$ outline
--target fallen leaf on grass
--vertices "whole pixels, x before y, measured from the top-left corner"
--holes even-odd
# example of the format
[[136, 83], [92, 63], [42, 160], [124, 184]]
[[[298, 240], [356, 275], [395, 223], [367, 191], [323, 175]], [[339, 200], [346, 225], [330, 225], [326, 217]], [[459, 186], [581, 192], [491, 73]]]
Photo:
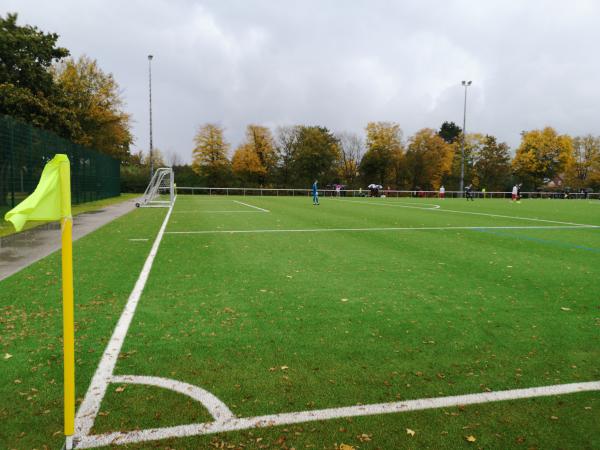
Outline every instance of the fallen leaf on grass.
[[341, 443], [338, 449], [341, 450], [355, 450], [355, 447], [347, 444]]
[[115, 392], [119, 393], [124, 391], [125, 389], [125, 387], [124, 386], [120, 386], [116, 388], [115, 391]]
[[476, 437], [472, 435], [468, 435], [470, 436], [465, 436], [466, 441], [470, 442], [474, 442], [476, 441]]
[[283, 366], [281, 366], [281, 370], [285, 370], [289, 369], [289, 367], [285, 365]]
[[9, 354], [10, 353], [5, 353], [3, 358], [4, 360], [8, 360], [8, 359], [12, 358], [13, 355]]
[[407, 435], [413, 436], [417, 433], [415, 431], [409, 428], [406, 428], [406, 431]]
[[357, 439], [362, 442], [367, 442], [371, 441], [371, 435], [368, 435], [363, 433], [363, 434], [357, 436]]
[[561, 307], [560, 309], [564, 311], [571, 311], [571, 309], [567, 307]]

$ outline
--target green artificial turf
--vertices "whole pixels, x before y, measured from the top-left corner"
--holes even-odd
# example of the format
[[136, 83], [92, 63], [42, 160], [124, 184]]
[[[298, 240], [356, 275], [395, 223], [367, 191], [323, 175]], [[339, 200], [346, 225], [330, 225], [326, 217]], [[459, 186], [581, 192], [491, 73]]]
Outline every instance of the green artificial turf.
[[[600, 288], [600, 229], [415, 229], [425, 227], [520, 227], [561, 226], [560, 222], [600, 225], [600, 205], [590, 201], [532, 200], [516, 204], [506, 200], [364, 199], [321, 199], [321, 206], [312, 206], [310, 198], [179, 196], [114, 373], [166, 377], [197, 385], [215, 394], [239, 417], [596, 380], [600, 380]], [[338, 420], [132, 445], [136, 448], [160, 447], [207, 448], [225, 443], [233, 448], [268, 448], [293, 447], [335, 448], [342, 443], [360, 448], [598, 448], [600, 392], [581, 394], [371, 417]], [[8, 447], [25, 448], [59, 442], [60, 418], [60, 317], [56, 254], [1, 282], [3, 321], [21, 329], [2, 331], [1, 350], [15, 356], [0, 363], [11, 371], [0, 371], [1, 417]], [[164, 209], [137, 210], [76, 243], [79, 291], [78, 326], [78, 398], [83, 395], [164, 215]], [[94, 427], [94, 433], [210, 421], [202, 407], [181, 396], [152, 387], [129, 386], [121, 393], [111, 383]], [[17, 408], [41, 401], [40, 388], [32, 401], [27, 390], [43, 383], [42, 367], [55, 381], [44, 388], [44, 404], [35, 409]], [[408, 230], [315, 231], [319, 229], [366, 229], [415, 228]], [[232, 230], [261, 231], [254, 233], [213, 233]], [[150, 238], [149, 242], [129, 242], [128, 238]], [[237, 201], [269, 210], [267, 214]], [[478, 439], [472, 444], [464, 439], [470, 434]], [[25, 329], [17, 317], [31, 321]], [[406, 434], [406, 427], [416, 431], [414, 438]], [[210, 233], [170, 234], [193, 231]]]

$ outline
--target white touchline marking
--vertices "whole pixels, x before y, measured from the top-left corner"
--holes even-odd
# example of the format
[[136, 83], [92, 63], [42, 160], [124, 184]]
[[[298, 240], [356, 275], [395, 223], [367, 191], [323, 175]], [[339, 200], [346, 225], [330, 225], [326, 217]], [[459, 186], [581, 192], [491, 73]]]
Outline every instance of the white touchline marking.
[[105, 350], [82, 403], [79, 408], [75, 420], [75, 433], [79, 436], [87, 435], [91, 429], [110, 380], [126, 335], [150, 272], [173, 207], [172, 205], [168, 211], [147, 258], [137, 281], [129, 297], [109, 342]]
[[197, 386], [171, 379], [159, 377], [144, 376], [124, 375], [110, 377], [110, 383], [121, 383], [149, 385], [171, 390], [190, 397], [199, 402], [205, 407], [217, 422], [221, 423], [236, 417], [224, 403], [211, 393]]
[[420, 209], [424, 210], [437, 209], [441, 208], [441, 205], [424, 203], [421, 205], [426, 205], [431, 207], [427, 207], [415, 206], [414, 204], [410, 204], [405, 202], [397, 202], [393, 201], [391, 202], [387, 202], [377, 203], [369, 201], [353, 200], [339, 200], [347, 203], [358, 203], [371, 205], [376, 206], [388, 206], [405, 208]]
[[277, 414], [243, 418], [232, 418], [222, 422], [199, 423], [126, 432], [116, 432], [97, 435], [84, 436], [78, 443], [77, 448], [90, 448], [111, 445], [117, 445], [171, 438], [201, 435], [254, 428], [260, 428], [351, 417], [396, 413], [483, 403], [560, 395], [600, 390], [600, 381], [586, 382], [471, 394], [374, 404]]
[[129, 241], [135, 241], [133, 242], [142, 241], [146, 241], [150, 240], [147, 238], [130, 238]]
[[[447, 209], [443, 208], [439, 205], [434, 205], [438, 208], [421, 208], [414, 206], [411, 208], [426, 210], [436, 211], [440, 213], [445, 212], [474, 215], [478, 215], [492, 217], [504, 218], [531, 221], [569, 225], [592, 227], [594, 225], [582, 224], [552, 220], [533, 218], [516, 216], [512, 216], [488, 213], [454, 210]], [[379, 203], [363, 201], [350, 201], [346, 200], [346, 202], [353, 203], [360, 203], [377, 206], [385, 206], [409, 208], [409, 206], [397, 205], [391, 203]]]
[[265, 209], [249, 204], [240, 201], [234, 200], [232, 201], [235, 203], [236, 203], [249, 207], [254, 208], [261, 211], [266, 212], [270, 212], [269, 210]]
[[174, 214], [189, 214], [196, 213], [200, 214], [207, 213], [261, 213], [264, 211], [250, 211], [242, 210], [244, 211], [236, 210], [186, 210], [184, 211], [174, 211]]
[[544, 226], [473, 226], [441, 227], [397, 227], [375, 228], [337, 228], [293, 229], [268, 229], [246, 230], [211, 230], [189, 231], [172, 231], [164, 233], [166, 234], [234, 234], [257, 233], [290, 233], [313, 232], [368, 232], [373, 231], [377, 232], [388, 231], [432, 231], [437, 230], [441, 231], [450, 230], [474, 230], [497, 229], [530, 230], [547, 229], [595, 229], [600, 228], [600, 226], [590, 225], [565, 225], [555, 226], [548, 225]]

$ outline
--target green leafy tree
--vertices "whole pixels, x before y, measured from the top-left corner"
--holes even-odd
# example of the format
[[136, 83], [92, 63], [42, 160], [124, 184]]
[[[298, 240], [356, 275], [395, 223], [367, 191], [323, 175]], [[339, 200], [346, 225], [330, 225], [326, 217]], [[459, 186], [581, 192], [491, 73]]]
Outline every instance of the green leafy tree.
[[494, 136], [486, 135], [481, 142], [482, 145], [478, 146], [477, 151], [474, 155], [474, 172], [478, 182], [478, 186], [489, 191], [499, 191], [507, 189], [510, 183], [511, 170], [509, 146], [505, 143], [498, 143]]
[[276, 133], [275, 145], [278, 158], [277, 171], [276, 177], [280, 185], [286, 187], [290, 186], [293, 181], [291, 170], [294, 152], [297, 145], [300, 128], [299, 126], [281, 126], [277, 128]]
[[215, 124], [208, 123], [201, 126], [198, 131], [194, 139], [195, 147], [192, 153], [192, 167], [195, 172], [206, 179], [209, 186], [214, 187], [222, 187], [227, 185], [230, 180], [230, 163], [227, 157], [227, 153], [229, 149], [229, 144], [225, 141], [223, 128]]
[[441, 126], [439, 132], [438, 130], [438, 135], [448, 143], [453, 143], [457, 141], [460, 137], [462, 133], [462, 129], [457, 125], [453, 122], [445, 121]]
[[336, 176], [336, 168], [340, 153], [338, 140], [327, 128], [319, 126], [299, 126], [297, 130], [297, 137], [293, 148], [290, 168], [296, 186], [309, 186], [317, 178], [323, 185], [332, 182]]
[[522, 133], [521, 143], [512, 162], [512, 168], [515, 174], [523, 180], [531, 188], [536, 188], [562, 174], [573, 162], [573, 145], [572, 138], [567, 135], [560, 135], [551, 127], [547, 127], [541, 130], [534, 130]]

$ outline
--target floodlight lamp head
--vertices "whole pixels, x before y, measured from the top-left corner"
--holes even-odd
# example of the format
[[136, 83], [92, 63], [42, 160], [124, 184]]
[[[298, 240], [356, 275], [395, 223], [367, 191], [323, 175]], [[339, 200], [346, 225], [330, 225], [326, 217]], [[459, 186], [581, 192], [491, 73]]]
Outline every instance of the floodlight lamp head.
[[148, 59], [150, 62], [153, 58], [153, 55], [149, 54], [151, 55], [148, 55]]

